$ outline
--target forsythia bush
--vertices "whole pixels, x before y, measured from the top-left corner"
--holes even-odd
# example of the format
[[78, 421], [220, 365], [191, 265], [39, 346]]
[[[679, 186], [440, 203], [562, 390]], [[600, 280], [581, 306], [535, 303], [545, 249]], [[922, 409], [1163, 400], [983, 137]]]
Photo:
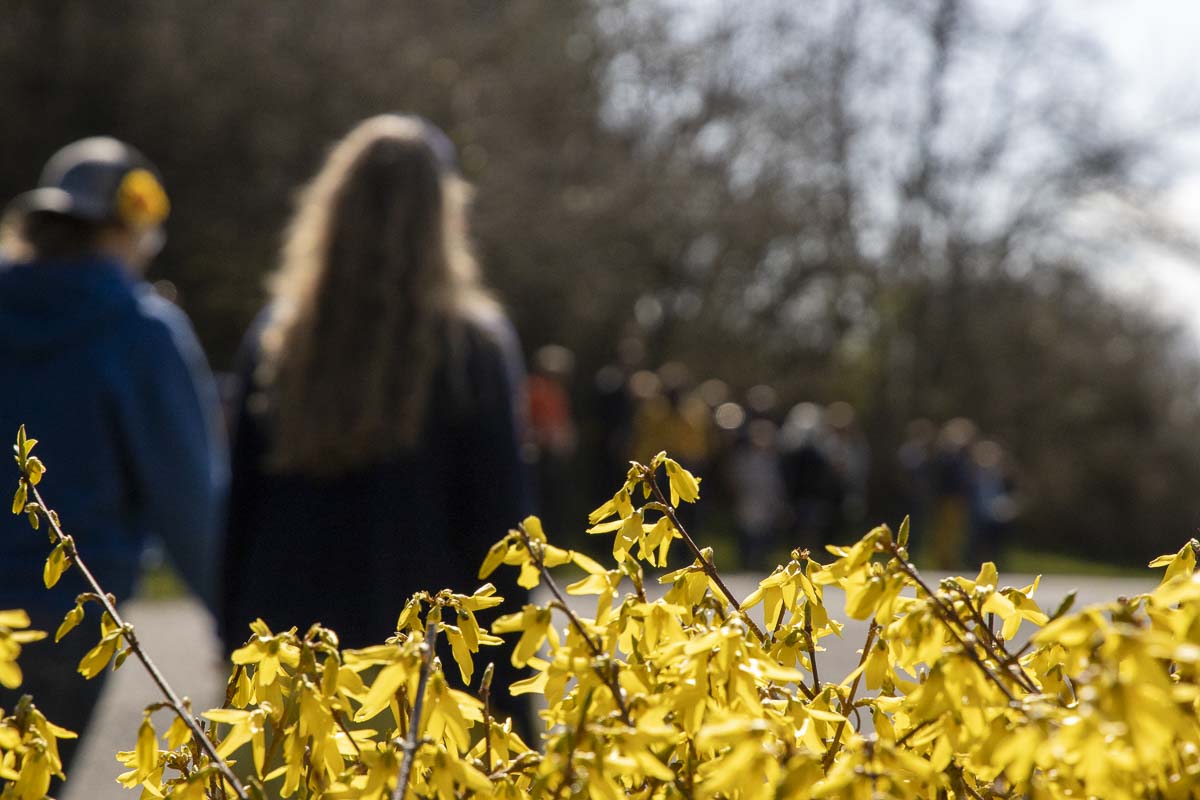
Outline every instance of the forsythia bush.
[[[1069, 601], [1048, 617], [1033, 598], [1038, 586], [1002, 587], [991, 563], [976, 576], [928, 584], [907, 559], [907, 529], [875, 528], [851, 547], [833, 547], [828, 564], [796, 551], [745, 599], [736, 598], [675, 516], [678, 503], [697, 501], [700, 481], [662, 453], [647, 465], [633, 464], [621, 489], [591, 515], [592, 533], [613, 536], [611, 567], [549, 543], [537, 518], [527, 519], [490, 549], [480, 579], [502, 567], [518, 569], [522, 587], [545, 586], [553, 600], [502, 618], [486, 631], [474, 615], [500, 601], [489, 584], [468, 595], [446, 590], [415, 595], [400, 611], [395, 636], [376, 647], [343, 651], [329, 629], [272, 631], [259, 622], [245, 646], [235, 652], [225, 705], [195, 716], [163, 681], [159, 685], [177, 717], [161, 739], [147, 713], [130, 750], [117, 755], [128, 770], [118, 780], [149, 798], [303, 797], [308, 798], [805, 798], [1184, 798], [1200, 796], [1200, 593], [1195, 540], [1152, 563], [1167, 570], [1155, 591], [1070, 613]], [[444, 635], [464, 682], [474, 680], [474, 653], [502, 642], [495, 634], [515, 635], [512, 661], [533, 671], [511, 691], [544, 696], [542, 740], [528, 743], [491, 713], [486, 669], [480, 699], [450, 687], [432, 645]], [[40, 797], [57, 766], [55, 738], [65, 736], [25, 702], [0, 725], [0, 776], [4, 799]], [[22, 477], [12, 510], [49, 521], [52, 548], [44, 577], [51, 585], [66, 568], [87, 566], [35, 489], [43, 471], [22, 431], [16, 450]], [[59, 636], [79, 623], [88, 602], [103, 605], [99, 642], [79, 666], [87, 677], [132, 653], [154, 668], [109, 599], [98, 586], [68, 613]], [[821, 671], [822, 641], [843, 631], [823, 601], [829, 585], [845, 590], [845, 615], [870, 622], [858, 667], [845, 677]], [[0, 614], [0, 678], [12, 685], [19, 642], [30, 640], [19, 611]], [[689, 549], [693, 563], [658, 576], [667, 593], [652, 601], [645, 590], [645, 568], [665, 568], [673, 545]], [[565, 594], [596, 596], [595, 614], [585, 617], [571, 610], [554, 575], [569, 567], [582, 577], [565, 586]], [[1026, 621], [1041, 629], [1019, 650], [1011, 642]]]
[[[27, 695], [19, 702], [10, 716], [0, 709], [0, 779], [3, 783], [2, 798], [42, 798], [48, 790], [52, 774], [61, 774], [61, 764], [56, 741], [61, 738], [74, 738], [76, 734], [61, 728], [48, 721], [32, 704]], [[21, 684], [22, 674], [16, 662], [23, 643], [40, 640], [46, 636], [44, 632], [26, 630], [31, 622], [23, 610], [0, 610], [0, 685], [13, 690]]]

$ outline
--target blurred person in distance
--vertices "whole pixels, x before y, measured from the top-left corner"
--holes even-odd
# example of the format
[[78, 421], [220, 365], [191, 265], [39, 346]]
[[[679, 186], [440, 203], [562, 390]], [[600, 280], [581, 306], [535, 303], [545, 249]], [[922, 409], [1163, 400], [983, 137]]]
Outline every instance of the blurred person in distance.
[[778, 402], [778, 393], [772, 386], [765, 384], [756, 384], [747, 389], [745, 399], [745, 405], [752, 418], [762, 418], [774, 420]]
[[858, 423], [856, 411], [849, 402], [837, 401], [826, 407], [824, 416], [830, 432], [828, 452], [843, 489], [841, 518], [836, 535], [853, 540], [865, 533], [870, 457], [870, 449], [866, 437]]
[[819, 553], [823, 552], [824, 546], [832, 543], [840, 531], [845, 493], [844, 483], [833, 462], [830, 451], [832, 435], [824, 418], [824, 411], [814, 402], [797, 403], [789, 412], [780, 435], [781, 466], [791, 515], [792, 533], [800, 545]]
[[729, 459], [728, 465], [742, 568], [756, 573], [768, 571], [771, 567], [770, 558], [777, 546], [781, 524], [786, 517], [787, 499], [777, 440], [777, 427], [769, 419], [754, 419], [747, 424]]
[[929, 519], [934, 497], [934, 445], [937, 434], [937, 427], [930, 419], [919, 418], [910, 421], [905, 428], [906, 438], [896, 455], [900, 473], [904, 503], [903, 513], [910, 518], [910, 553], [918, 552], [924, 545], [928, 534]]
[[[719, 478], [706, 484], [705, 502], [711, 509], [733, 509], [736, 488], [731, 480], [729, 464], [741, 435], [742, 420], [736, 420], [737, 424], [731, 428], [725, 427], [735, 421], [736, 413], [728, 406], [732, 393], [728, 383], [719, 378], [708, 378], [700, 383], [692, 393], [698, 404], [697, 409], [703, 408], [709, 433], [706, 466], [713, 476]], [[740, 404], [733, 404], [737, 409], [741, 409]]]
[[948, 571], [960, 568], [966, 554], [970, 525], [971, 500], [973, 483], [971, 448], [978, 437], [978, 428], [971, 420], [958, 416], [943, 424], [936, 441], [933, 464], [933, 505], [930, 523], [928, 550], [935, 569]]
[[968, 546], [968, 567], [990, 561], [1003, 569], [1003, 551], [1009, 537], [1012, 526], [1018, 515], [1019, 507], [1010, 455], [1002, 445], [992, 439], [983, 439], [973, 444], [970, 450], [972, 476], [970, 511], [971, 519]]
[[[453, 144], [438, 128], [418, 117], [387, 114], [364, 120], [337, 143], [299, 200], [271, 286], [272, 301], [245, 337], [237, 370], [241, 383], [234, 426], [233, 475], [220, 623], [227, 651], [247, 639], [249, 623], [261, 616], [275, 631], [319, 622], [335, 630], [346, 648], [380, 643], [393, 634], [398, 615], [413, 592], [447, 589], [469, 594], [482, 583], [476, 574], [490, 546], [531, 511], [521, 451], [523, 365], [514, 329], [482, 282], [467, 234], [468, 187], [458, 173]], [[493, 701], [525, 727], [528, 713], [504, 688], [517, 676], [502, 648], [483, 653], [474, 676], [478, 682], [486, 659], [497, 663]], [[491, 577], [508, 602], [500, 610], [520, 610], [525, 594], [503, 568]]]
[[633, 447], [634, 457], [646, 463], [660, 451], [664, 451], [687, 468], [701, 475], [707, 467], [711, 444], [710, 419], [711, 413], [705, 403], [692, 392], [693, 378], [687, 366], [680, 362], [673, 361], [662, 364], [654, 375], [657, 379], [655, 391], [641, 392], [636, 385], [635, 390], [642, 400], [635, 418]]
[[[151, 536], [159, 537], [190, 588], [211, 606], [215, 597], [215, 568], [228, 468], [216, 389], [205, 358], [185, 314], [152, 290], [142, 277], [162, 243], [169, 202], [157, 170], [139, 151], [116, 139], [95, 136], [63, 147], [46, 164], [37, 188], [13, 199], [4, 217], [0, 285], [0, 434], [11, 439], [24, 423], [48, 469], [41, 487], [104, 589], [123, 601], [133, 594], [143, 548]], [[50, 639], [28, 646], [22, 655], [26, 683], [16, 692], [0, 692], [0, 705], [10, 710], [19, 693], [30, 692], [50, 720], [82, 734], [98, 697], [103, 677], [86, 681], [74, 671], [81, 656], [96, 643], [87, 623], [55, 646]], [[30, 531], [25, 518], [6, 515], [0, 526], [0, 608], [26, 608], [37, 628], [54, 631], [78, 594], [89, 590], [77, 570], [68, 570], [55, 588], [46, 592], [40, 578], [48, 548], [44, 533]], [[67, 766], [74, 748], [64, 741], [61, 753]]]
[[[656, 372], [638, 372], [631, 379], [632, 389], [640, 401], [634, 418], [632, 446], [633, 458], [647, 464], [659, 451], [664, 451], [683, 466], [701, 478], [709, 475], [713, 442], [711, 413], [704, 401], [694, 395], [692, 371], [682, 362], [671, 361], [662, 364]], [[682, 524], [694, 531], [703, 511], [699, 504], [686, 504], [677, 511]]]
[[631, 456], [630, 445], [634, 415], [636, 409], [631, 387], [631, 378], [644, 356], [644, 345], [637, 337], [624, 337], [618, 345], [617, 360], [601, 367], [594, 376], [594, 420], [598, 429], [599, 447], [592, 451], [595, 462], [590, 484], [603, 489], [625, 476]]
[[562, 345], [549, 344], [541, 347], [534, 353], [532, 370], [526, 381], [530, 446], [530, 457], [537, 476], [538, 502], [547, 529], [561, 536], [573, 520], [569, 519], [570, 495], [575, 486], [573, 469], [578, 437], [568, 386], [574, 370], [574, 354]]

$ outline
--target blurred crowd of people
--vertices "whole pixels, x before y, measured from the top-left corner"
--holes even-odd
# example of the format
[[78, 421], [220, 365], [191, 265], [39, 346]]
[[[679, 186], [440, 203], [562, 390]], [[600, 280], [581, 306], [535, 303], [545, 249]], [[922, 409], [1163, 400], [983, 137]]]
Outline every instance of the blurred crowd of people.
[[1004, 546], [1020, 509], [1015, 465], [1009, 453], [996, 441], [983, 435], [971, 420], [959, 416], [938, 427], [929, 419], [919, 419], [908, 423], [906, 440], [899, 450], [898, 458], [914, 534], [914, 547], [921, 548], [936, 568], [948, 570], [989, 561], [1000, 563]]
[[[852, 540], [880, 521], [867, 518], [873, 450], [855, 408], [848, 402], [783, 404], [777, 390], [766, 384], [752, 386], [740, 397], [721, 379], [698, 380], [682, 362], [668, 362], [653, 370], [639, 367], [643, 349], [637, 340], [625, 340], [618, 360], [601, 368], [593, 377], [590, 396], [580, 398], [593, 411], [594, 449], [580, 448], [581, 432], [572, 405], [574, 355], [561, 345], [547, 345], [534, 353], [528, 384], [529, 430], [524, 456], [535, 467], [542, 511], [555, 528], [569, 533], [579, 527], [574, 501], [582, 479], [587, 500], [599, 497], [624, 474], [630, 459], [645, 461], [663, 449], [706, 480], [703, 510], [688, 510], [693, 518], [704, 513], [705, 531], [725, 530], [733, 534], [743, 569], [767, 570], [792, 548], [823, 550], [826, 545]], [[939, 426], [929, 419], [912, 420], [888, 476], [902, 486], [914, 554], [939, 570], [998, 560], [1018, 511], [1014, 464], [1006, 450], [965, 418], [954, 418]]]

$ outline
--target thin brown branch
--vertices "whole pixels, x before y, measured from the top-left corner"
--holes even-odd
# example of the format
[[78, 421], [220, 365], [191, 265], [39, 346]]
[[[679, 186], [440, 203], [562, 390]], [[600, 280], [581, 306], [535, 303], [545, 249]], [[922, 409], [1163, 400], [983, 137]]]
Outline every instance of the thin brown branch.
[[[554, 606], [565, 614], [573, 626], [587, 644], [598, 661], [604, 658], [606, 654], [587, 632], [579, 618], [569, 606], [562, 592], [546, 567], [543, 555], [532, 541], [523, 526], [518, 526], [517, 531], [547, 587], [555, 598]], [[625, 725], [632, 727], [633, 723], [629, 715], [617, 677], [617, 664], [610, 661], [610, 670], [607, 674], [597, 666], [593, 668], [612, 695]]]
[[628, 570], [629, 577], [634, 586], [636, 595], [639, 601], [644, 604], [648, 604], [649, 600], [645, 591], [643, 573], [641, 567], [630, 559], [626, 561], [627, 567], [636, 567], [636, 572], [631, 569]]
[[439, 629], [438, 623], [430, 623], [427, 628], [425, 641], [420, 646], [423, 651], [417, 689], [407, 736], [401, 744], [401, 748], [404, 752], [404, 757], [400, 767], [396, 788], [393, 794], [393, 800], [403, 800], [407, 791], [416, 752], [420, 745], [420, 725], [427, 685], [432, 669]]
[[901, 746], [907, 743], [914, 735], [932, 724], [939, 719], [935, 717], [923, 721], [915, 726], [904, 734], [901, 738], [896, 741], [896, 746]]
[[686, 771], [685, 769], [686, 782], [682, 793], [687, 800], [692, 800], [695, 796], [695, 781], [697, 769], [697, 758], [694, 740], [689, 739], [687, 743], [686, 754]]
[[[968, 795], [975, 800], [985, 800], [967, 781], [962, 766], [952, 762], [948, 768], [952, 778], [956, 793]], [[989, 790], [989, 795], [993, 794]]]
[[580, 738], [584, 731], [593, 693], [589, 691], [584, 698], [578, 723], [571, 735], [568, 744], [567, 761], [562, 775], [562, 779], [555, 791], [553, 800], [559, 800], [563, 791], [573, 783], [575, 777], [574, 770], [574, 754]]
[[768, 641], [766, 634], [749, 615], [741, 610], [741, 603], [723, 581], [712, 561], [705, 556], [695, 541], [680, 522], [676, 513], [668, 501], [657, 481], [654, 472], [647, 467], [643, 467], [643, 478], [651, 488], [652, 494], [661, 506], [670, 523], [679, 533], [693, 555], [699, 562], [705, 574], [720, 590], [724, 596], [725, 601], [729, 603], [762, 644], [766, 645]]
[[505, 767], [488, 774], [489, 780], [495, 781], [506, 776], [519, 773], [531, 767], [535, 767], [539, 765], [542, 757], [538, 752], [530, 751], [521, 754], [511, 761]]
[[236, 693], [236, 686], [242, 675], [245, 669], [245, 665], [237, 664], [235, 669], [227, 684], [224, 702], [221, 708], [230, 708], [234, 697]]
[[333, 715], [334, 720], [340, 729], [346, 736], [361, 761], [362, 754], [361, 749], [355, 740], [346, 724], [345, 719], [346, 715], [344, 711], [339, 709]]
[[[929, 598], [948, 632], [960, 646], [962, 650], [978, 667], [983, 673], [1001, 692], [1011, 704], [1016, 704], [1016, 698], [1005, 684], [989, 667], [976, 651], [974, 646], [970, 644], [960, 635], [955, 626], [956, 621], [961, 627], [962, 622], [958, 617], [932, 590], [912, 565], [899, 556], [894, 545], [890, 551], [896, 557], [901, 569]], [[1020, 683], [1014, 675], [1006, 670], [1003, 674]]]
[[1031, 693], [1036, 693], [1040, 690], [1018, 662], [1012, 661], [1002, 641], [997, 637], [989, 623], [984, 620], [982, 613], [975, 605], [970, 596], [962, 586], [954, 581], [953, 586], [960, 595], [976, 623], [976, 628], [985, 634], [981, 640], [985, 650], [1001, 669], [1003, 673], [1011, 676], [1022, 688]]
[[276, 723], [272, 717], [268, 716], [267, 721], [270, 727], [271, 735], [271, 744], [264, 757], [264, 766], [267, 767], [272, 764], [282, 745], [284, 736], [281, 727]]
[[494, 674], [494, 663], [488, 663], [481, 679], [480, 691], [483, 704], [485, 756], [485, 773], [491, 774], [492, 769], [492, 755], [491, 732], [492, 723], [491, 700], [491, 685]]
[[131, 624], [127, 623], [120, 614], [111, 596], [106, 593], [80, 556], [72, 537], [63, 531], [57, 520], [57, 515], [50, 512], [35, 485], [26, 480], [27, 486], [37, 504], [39, 512], [51, 526], [59, 542], [63, 543], [64, 551], [81, 573], [114, 623], [122, 630], [122, 635], [129, 648], [141, 663], [169, 704], [172, 710], [187, 726], [221, 776], [233, 789], [240, 800], [248, 800], [247, 791], [225, 761], [217, 753], [215, 747], [198, 722], [187, 710], [184, 704], [141, 645]]
[[962, 785], [966, 792], [975, 800], [984, 800], [963, 778], [962, 780]]
[[1010, 655], [1005, 663], [1007, 664], [1019, 662], [1019, 659], [1024, 656], [1027, 652], [1033, 648], [1035, 644], [1033, 640], [1029, 640], [1018, 650]]
[[[995, 673], [988, 667], [987, 663], [976, 651], [973, 645], [967, 642], [955, 629], [950, 620], [954, 617], [953, 612], [947, 612], [938, 600], [934, 597], [935, 607], [939, 609], [946, 629], [958, 644], [965, 655], [972, 660], [983, 673], [1001, 692], [1012, 705], [1018, 701], [1011, 691]], [[1013, 677], [1010, 673], [1006, 673], [1009, 677]]]
[[[827, 773], [833, 763], [841, 743], [841, 738], [848, 723], [846, 718], [851, 707], [863, 674], [861, 669], [852, 682], [848, 696], [841, 704], [842, 712], [844, 719], [838, 723], [833, 739], [823, 760], [823, 768]], [[860, 668], [868, 657], [879, 626], [872, 620], [869, 627], [868, 632], [859, 663]]]
[[816, 653], [815, 642], [813, 638], [812, 616], [811, 605], [806, 601], [804, 609], [804, 631], [806, 638], [806, 645], [810, 663], [810, 668], [813, 678], [813, 689], [814, 695], [820, 692], [820, 681]]
[[807, 686], [801, 681], [797, 681], [796, 686], [805, 697], [810, 701], [814, 700], [819, 692], [812, 689]]

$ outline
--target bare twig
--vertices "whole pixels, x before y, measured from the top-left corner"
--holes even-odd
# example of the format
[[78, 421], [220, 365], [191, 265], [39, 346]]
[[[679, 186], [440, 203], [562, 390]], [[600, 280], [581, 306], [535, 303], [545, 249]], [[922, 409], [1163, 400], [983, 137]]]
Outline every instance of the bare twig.
[[636, 595], [639, 601], [644, 604], [648, 604], [649, 600], [645, 591], [643, 574], [641, 567], [630, 559], [625, 562], [630, 567], [636, 567], [636, 572], [632, 569], [628, 569], [628, 575], [635, 588]]
[[1026, 653], [1034, 647], [1035, 643], [1033, 640], [1029, 640], [1018, 650], [1010, 655], [1006, 661], [1006, 666], [1009, 664], [1018, 662]]
[[820, 693], [820, 683], [815, 644], [813, 637], [812, 616], [811, 605], [806, 601], [804, 609], [804, 631], [806, 638], [806, 643], [810, 664], [810, 668], [813, 678], [813, 694]]
[[221, 708], [228, 708], [232, 706], [233, 699], [236, 694], [236, 687], [245, 669], [245, 665], [237, 664], [235, 669], [227, 684], [224, 702]]
[[[546, 567], [542, 552], [536, 547], [523, 526], [518, 526], [517, 531], [547, 587], [555, 598], [554, 607], [563, 612], [586, 643], [594, 656], [599, 660], [606, 655], [602, 648], [588, 634], [581, 621], [567, 603], [565, 597]], [[617, 677], [617, 665], [611, 661], [608, 675], [597, 666], [594, 670], [608, 688], [613, 697], [624, 723], [632, 728], [633, 724], [629, 715]]]
[[896, 746], [901, 746], [907, 743], [914, 735], [932, 724], [939, 719], [935, 717], [923, 721], [915, 726], [904, 734], [901, 738], [896, 741]]
[[694, 740], [688, 740], [686, 748], [686, 763], [684, 773], [686, 780], [681, 792], [687, 800], [692, 800], [695, 796], [695, 779], [697, 770], [695, 744]]
[[984, 800], [984, 798], [967, 782], [963, 768], [959, 765], [952, 762], [948, 769], [951, 775], [956, 791], [967, 795], [975, 800]]
[[217, 753], [215, 747], [198, 722], [188, 711], [182, 701], [141, 645], [131, 624], [127, 623], [117, 610], [114, 600], [106, 593], [80, 556], [72, 537], [63, 531], [57, 520], [57, 515], [50, 513], [36, 486], [26, 479], [27, 488], [37, 504], [38, 511], [51, 526], [59, 542], [64, 545], [64, 552], [77, 567], [95, 594], [97, 600], [119, 628], [129, 648], [141, 663], [169, 704], [174, 713], [183, 721], [222, 777], [233, 789], [240, 800], [248, 800], [247, 791], [225, 761]]
[[981, 639], [984, 649], [1001, 668], [1004, 674], [1009, 674], [1026, 692], [1037, 693], [1039, 689], [1018, 661], [1009, 661], [1010, 657], [1002, 641], [997, 637], [989, 623], [984, 620], [982, 613], [975, 605], [971, 597], [962, 586], [955, 581], [952, 586], [960, 595], [976, 623], [976, 628], [985, 634]]
[[[901, 569], [929, 598], [947, 630], [964, 652], [978, 667], [983, 673], [1001, 692], [1012, 705], [1017, 702], [1015, 696], [995, 672], [994, 673], [976, 651], [974, 646], [968, 643], [959, 633], [954, 623], [962, 624], [960, 619], [933, 591], [914, 568], [896, 552], [897, 548], [894, 545], [890, 551], [896, 557]], [[1020, 685], [1020, 680], [1007, 670], [1003, 672]]]
[[[852, 705], [864, 671], [860, 670], [852, 682], [848, 696], [841, 704], [843, 720], [839, 722], [830, 745], [823, 760], [823, 767], [825, 771], [829, 770], [833, 763], [841, 743], [841, 739], [847, 724], [846, 717]], [[860, 667], [868, 657], [879, 626], [872, 620], [869, 627], [867, 636], [859, 663]]]
[[342, 710], [338, 709], [332, 714], [333, 718], [340, 729], [346, 736], [361, 761], [362, 754], [360, 747], [355, 740], [351, 732], [346, 724], [346, 713]]
[[540, 754], [533, 751], [529, 751], [521, 754], [511, 761], [504, 767], [488, 774], [489, 779], [494, 781], [505, 776], [519, 773], [532, 767], [537, 767], [540, 763], [542, 758]]
[[491, 685], [494, 674], [494, 663], [489, 663], [485, 669], [481, 680], [480, 691], [483, 704], [485, 755], [485, 773], [492, 773], [492, 756], [491, 733], [492, 720], [491, 705]]
[[643, 466], [643, 477], [671, 524], [679, 533], [693, 555], [699, 562], [706, 576], [720, 589], [725, 599], [757, 637], [760, 643], [765, 645], [768, 641], [765, 633], [750, 617], [741, 610], [741, 603], [723, 581], [712, 561], [705, 556], [695, 541], [680, 522], [677, 515], [659, 486], [653, 470]]
[[571, 734], [568, 742], [569, 748], [567, 754], [567, 758], [561, 781], [556, 789], [553, 800], [558, 800], [562, 795], [563, 790], [570, 786], [575, 779], [574, 764], [574, 752], [586, 725], [588, 713], [592, 698], [592, 693], [590, 689], [584, 698], [577, 726]]
[[965, 780], [960, 778], [962, 781], [962, 786], [970, 796], [976, 800], [984, 800]]
[[271, 744], [264, 757], [264, 765], [268, 765], [272, 764], [282, 745], [284, 736], [280, 727], [269, 714], [266, 719], [271, 731]]
[[403, 800], [409, 784], [415, 753], [420, 745], [420, 723], [428, 681], [431, 672], [439, 630], [437, 623], [432, 623], [427, 627], [425, 640], [421, 645], [423, 656], [419, 675], [417, 691], [411, 715], [411, 722], [408, 726], [408, 735], [401, 744], [401, 748], [404, 752], [404, 758], [401, 764], [393, 800]]

